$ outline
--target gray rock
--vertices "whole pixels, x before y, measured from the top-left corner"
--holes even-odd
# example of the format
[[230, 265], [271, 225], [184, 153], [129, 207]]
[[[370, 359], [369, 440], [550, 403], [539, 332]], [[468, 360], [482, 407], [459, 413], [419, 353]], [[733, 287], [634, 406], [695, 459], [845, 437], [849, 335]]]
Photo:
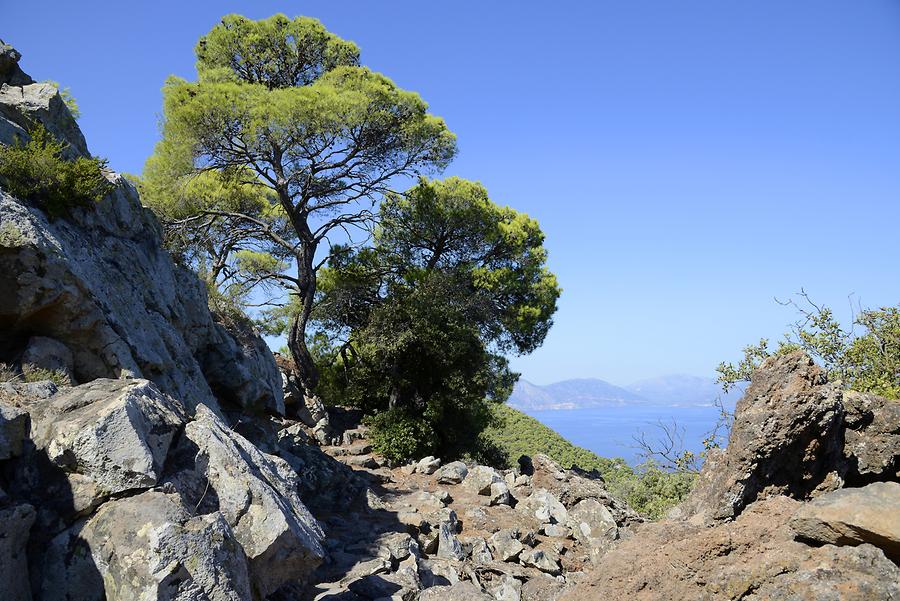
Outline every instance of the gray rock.
[[532, 516], [537, 519], [539, 523], [566, 524], [568, 520], [568, 512], [556, 496], [544, 489], [539, 489], [532, 492], [530, 496], [520, 502], [516, 509]]
[[517, 579], [509, 575], [504, 575], [499, 578], [498, 584], [490, 590], [491, 593], [496, 601], [521, 601], [522, 583]]
[[510, 529], [502, 529], [495, 533], [489, 538], [488, 543], [495, 559], [506, 562], [516, 562], [525, 547], [518, 539], [518, 531]]
[[33, 402], [30, 406], [32, 425], [32, 438], [36, 447], [45, 451], [51, 462], [76, 478], [71, 479], [74, 488], [80, 488], [89, 500], [86, 509], [111, 495], [154, 486], [159, 480], [167, 453], [176, 432], [184, 422], [184, 410], [177, 401], [163, 394], [151, 383], [145, 380], [114, 380], [98, 379], [55, 396], [49, 400]]
[[478, 565], [492, 562], [494, 558], [486, 541], [480, 537], [474, 537], [467, 541], [471, 548], [470, 556], [474, 564]]
[[561, 574], [562, 570], [558, 553], [554, 550], [549, 548], [536, 548], [523, 554], [520, 559], [521, 563], [527, 567], [532, 567], [551, 575], [555, 576]]
[[609, 509], [594, 499], [586, 499], [581, 501], [569, 510], [569, 519], [568, 524], [572, 529], [576, 539], [592, 546], [600, 546], [616, 538], [618, 531], [617, 525]]
[[151, 599], [163, 601], [190, 601], [196, 599], [223, 601], [241, 601], [253, 598], [246, 558], [228, 523], [219, 512], [192, 517], [177, 495], [148, 491], [139, 495], [106, 503], [91, 518], [60, 534], [48, 545], [40, 564], [42, 579], [39, 598], [48, 601], [75, 599]]
[[60, 95], [58, 88], [50, 82], [39, 82], [20, 85], [0, 84], [0, 143], [10, 145], [17, 139], [27, 140], [31, 122], [39, 122], [58, 139], [70, 145], [63, 151], [63, 158], [72, 159], [82, 156], [90, 156], [85, 139]]
[[876, 482], [861, 488], [842, 489], [821, 496], [802, 506], [790, 520], [790, 526], [799, 539], [825, 544], [844, 545], [855, 545], [870, 543], [882, 549], [887, 557], [895, 562], [900, 562], [900, 482]]
[[466, 581], [453, 584], [449, 586], [436, 586], [426, 589], [419, 594], [418, 601], [493, 601], [492, 597], [470, 582]]
[[16, 457], [22, 454], [24, 441], [28, 438], [29, 430], [29, 415], [23, 410], [0, 401], [0, 460]]
[[504, 481], [492, 483], [490, 489], [490, 505], [511, 505], [513, 501], [513, 497], [508, 486]]
[[556, 538], [566, 538], [570, 536], [571, 532], [570, 528], [557, 524], [545, 524], [542, 529], [546, 536]]
[[262, 596], [272, 593], [283, 583], [304, 577], [319, 565], [324, 555], [321, 545], [323, 531], [298, 497], [299, 479], [284, 460], [262, 453], [248, 441], [228, 428], [212, 411], [200, 406], [197, 411], [197, 420], [188, 423], [170, 461], [173, 473], [168, 479], [183, 496], [186, 503], [202, 512], [217, 510], [222, 512], [248, 557], [253, 588]]
[[31, 601], [32, 597], [29, 581], [26, 549], [30, 529], [35, 520], [35, 510], [29, 505], [18, 505], [0, 511], [0, 589], [4, 601]]
[[442, 467], [437, 473], [437, 481], [442, 484], [459, 484], [467, 477], [468, 469], [464, 463], [460, 461], [454, 461]]
[[437, 555], [439, 558], [460, 561], [466, 558], [466, 554], [462, 545], [455, 535], [456, 525], [448, 520], [440, 524], [439, 529], [438, 546]]
[[441, 465], [441, 460], [432, 456], [428, 456], [420, 460], [416, 465], [416, 472], [429, 475], [434, 473]]
[[63, 374], [70, 385], [74, 383], [74, 361], [71, 351], [62, 343], [52, 338], [41, 336], [35, 336], [30, 338], [26, 346], [21, 359], [23, 372], [27, 375], [30, 369], [37, 368]]
[[491, 491], [491, 485], [495, 483], [502, 483], [503, 479], [496, 469], [480, 465], [472, 468], [464, 478], [463, 485], [474, 493], [481, 495], [490, 495]]
[[22, 55], [11, 46], [0, 40], [0, 84], [7, 84], [15, 86], [20, 86], [33, 83], [33, 80], [28, 76], [19, 68], [18, 63]]

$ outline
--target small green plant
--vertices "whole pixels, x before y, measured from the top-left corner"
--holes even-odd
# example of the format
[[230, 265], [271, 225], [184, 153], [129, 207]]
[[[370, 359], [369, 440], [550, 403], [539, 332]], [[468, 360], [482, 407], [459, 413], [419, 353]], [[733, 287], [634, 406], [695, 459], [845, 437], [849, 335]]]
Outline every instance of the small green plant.
[[17, 372], [11, 367], [4, 363], [0, 363], [0, 383], [15, 383], [21, 381], [21, 375]]
[[401, 409], [392, 409], [371, 416], [366, 419], [366, 423], [371, 429], [374, 449], [388, 459], [394, 462], [402, 462], [423, 457], [433, 452], [433, 445], [429, 441], [435, 441], [435, 433], [431, 425], [427, 420], [413, 416]]
[[51, 80], [47, 80], [47, 83], [54, 85], [57, 89], [64, 103], [68, 109], [73, 119], [77, 120], [81, 117], [80, 109], [76, 100], [68, 87], [62, 88], [58, 82]]
[[58, 386], [67, 386], [71, 384], [70, 380], [66, 372], [59, 370], [53, 370], [42, 368], [29, 364], [22, 365], [22, 380], [27, 383], [47, 381], [49, 380]]
[[61, 157], [67, 145], [57, 140], [40, 124], [35, 124], [29, 131], [30, 140], [23, 144], [19, 139], [13, 146], [0, 146], [0, 187], [18, 199], [35, 204], [45, 210], [51, 219], [65, 215], [71, 207], [86, 207], [98, 202], [112, 190], [112, 185], [103, 174], [106, 163], [105, 159], [80, 157], [70, 162]]
[[17, 248], [27, 244], [28, 240], [18, 228], [12, 222], [5, 222], [0, 225], [0, 247], [11, 248]]

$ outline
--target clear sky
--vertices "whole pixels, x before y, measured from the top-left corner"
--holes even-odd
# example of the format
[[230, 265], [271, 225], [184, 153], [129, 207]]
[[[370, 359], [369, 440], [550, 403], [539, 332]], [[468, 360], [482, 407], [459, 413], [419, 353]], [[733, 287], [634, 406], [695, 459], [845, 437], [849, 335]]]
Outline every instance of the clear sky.
[[495, 200], [536, 216], [546, 232], [551, 264], [564, 289], [553, 330], [541, 350], [512, 363], [530, 380], [540, 384], [572, 377], [600, 377], [620, 384], [668, 372], [710, 375], [720, 359], [736, 359], [742, 346], [762, 336], [778, 337], [795, 315], [772, 300], [803, 288], [848, 318], [848, 293], [870, 306], [900, 303], [900, 3], [895, 0], [746, 0], [494, 2], [324, 2], [170, 2], [0, 2], [0, 36], [23, 52], [22, 67], [36, 79], [54, 79], [71, 88], [82, 109], [81, 124], [93, 153], [108, 157], [116, 170], [139, 172], [156, 139], [161, 85], [169, 73], [194, 78], [192, 46], [227, 11], [258, 18], [277, 12], [318, 17], [332, 31], [361, 45], [363, 63], [421, 94], [458, 135], [461, 153], [447, 173], [483, 181]]

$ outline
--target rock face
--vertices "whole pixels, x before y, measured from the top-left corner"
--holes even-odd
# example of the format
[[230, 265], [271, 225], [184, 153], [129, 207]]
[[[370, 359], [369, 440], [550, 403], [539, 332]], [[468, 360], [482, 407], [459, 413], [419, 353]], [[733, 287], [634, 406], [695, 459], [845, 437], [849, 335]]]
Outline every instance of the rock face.
[[624, 541], [607, 553], [588, 579], [563, 597], [564, 601], [613, 600], [702, 599], [716, 600], [811, 599], [836, 599], [857, 601], [898, 598], [900, 594], [900, 569], [873, 546], [866, 544], [856, 547], [811, 547], [795, 540], [788, 521], [802, 503], [780, 496], [751, 504], [735, 521], [708, 528], [684, 522], [665, 522], [644, 526], [636, 536]]
[[30, 529], [35, 520], [35, 512], [32, 506], [24, 504], [0, 510], [0, 584], [0, 592], [4, 593], [3, 598], [12, 601], [29, 601], [31, 597], [29, 584], [26, 548]]
[[843, 395], [843, 404], [845, 409], [844, 456], [848, 465], [848, 483], [861, 483], [891, 479], [900, 482], [900, 402], [888, 400], [875, 395], [846, 391]]
[[861, 488], [843, 489], [826, 494], [801, 507], [790, 520], [790, 526], [798, 538], [817, 543], [843, 546], [870, 543], [882, 549], [887, 557], [900, 564], [900, 482], [876, 482]]
[[700, 477], [682, 511], [697, 521], [710, 522], [733, 518], [755, 500], [781, 494], [803, 499], [839, 488], [843, 482], [841, 433], [844, 413], [840, 389], [825, 383], [825, 373], [800, 351], [786, 356], [768, 359], [755, 374], [744, 396], [738, 403], [727, 450], [709, 455]]

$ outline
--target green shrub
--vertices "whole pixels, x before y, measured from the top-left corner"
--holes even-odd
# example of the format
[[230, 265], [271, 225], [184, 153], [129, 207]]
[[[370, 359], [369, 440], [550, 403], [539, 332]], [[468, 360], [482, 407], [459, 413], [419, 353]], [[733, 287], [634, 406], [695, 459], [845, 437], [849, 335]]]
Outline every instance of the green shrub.
[[50, 381], [59, 386], [67, 386], [71, 384], [68, 376], [64, 371], [58, 370], [51, 370], [34, 366], [35, 365], [24, 364], [22, 368], [24, 382], [29, 383], [33, 382]]
[[67, 161], [60, 156], [67, 145], [58, 141], [39, 123], [29, 130], [30, 140], [23, 144], [20, 140], [11, 146], [0, 146], [0, 187], [18, 199], [35, 204], [45, 210], [51, 219], [65, 215], [71, 207], [86, 207], [98, 202], [112, 190], [112, 186], [102, 173], [107, 164], [104, 159], [79, 157], [73, 161]]
[[55, 86], [59, 92], [61, 99], [68, 109], [73, 119], [78, 120], [81, 115], [79, 105], [68, 87], [62, 88], [58, 82], [51, 80], [47, 80], [47, 82]]
[[416, 417], [398, 409], [387, 410], [366, 418], [366, 422], [371, 429], [374, 449], [388, 459], [397, 463], [419, 458], [429, 455], [433, 450], [433, 442], [435, 438], [435, 433], [430, 423], [424, 419]]

